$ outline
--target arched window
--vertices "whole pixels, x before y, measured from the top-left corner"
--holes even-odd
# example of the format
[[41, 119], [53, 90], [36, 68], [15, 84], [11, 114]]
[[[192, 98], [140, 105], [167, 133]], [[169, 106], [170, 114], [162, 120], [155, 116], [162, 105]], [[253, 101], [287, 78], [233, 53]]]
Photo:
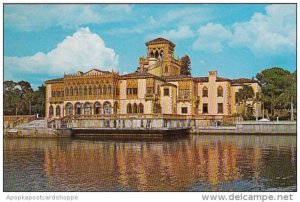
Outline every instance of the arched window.
[[80, 95], [79, 94], [78, 87], [76, 86], [74, 90], [75, 97], [76, 96]]
[[73, 105], [71, 103], [67, 103], [66, 106], [66, 115], [72, 115], [73, 113]]
[[73, 96], [73, 88], [71, 86], [70, 91], [70, 96]]
[[111, 103], [106, 101], [105, 103], [104, 101], [103, 108], [103, 113], [106, 114], [111, 114]]
[[223, 89], [220, 85], [217, 90], [217, 96], [219, 97], [223, 97]]
[[106, 90], [107, 90], [105, 85], [104, 85], [102, 93], [104, 94], [102, 95], [106, 95]]
[[142, 103], [140, 103], [139, 106], [139, 113], [143, 114], [144, 112], [144, 107]]
[[86, 115], [90, 115], [91, 113], [91, 104], [88, 102], [87, 101], [84, 105], [84, 114]]
[[85, 85], [83, 93], [86, 97], [87, 93], [87, 87]]
[[81, 103], [76, 103], [75, 106], [75, 113], [76, 115], [80, 115], [81, 113]]
[[157, 59], [159, 55], [159, 53], [157, 49], [155, 52], [155, 58]]
[[53, 111], [53, 107], [52, 104], [49, 108], [49, 117], [52, 117], [53, 115], [54, 109]]
[[94, 95], [98, 95], [97, 88], [96, 86], [93, 87], [94, 91]]
[[100, 85], [97, 89], [98, 93], [98, 95], [101, 95], [102, 93], [102, 89]]
[[65, 95], [68, 96], [69, 96], [69, 88], [67, 86], [65, 89]]
[[152, 49], [150, 53], [150, 58], [154, 58], [154, 54]]
[[98, 102], [97, 101], [94, 105], [94, 114], [101, 114], [101, 104]]
[[137, 113], [137, 104], [135, 102], [133, 105], [133, 113]]
[[108, 90], [108, 94], [111, 95], [112, 93], [112, 88], [109, 84]]
[[208, 91], [207, 87], [203, 87], [202, 97], [208, 97]]
[[118, 102], [114, 102], [113, 110], [114, 114], [117, 114], [118, 108]]
[[56, 108], [56, 116], [59, 117], [60, 117], [61, 111], [61, 109], [59, 105], [57, 105]]
[[92, 87], [90, 85], [89, 90], [89, 95], [92, 95]]
[[127, 106], [127, 114], [131, 114], [132, 112], [132, 107], [130, 102]]

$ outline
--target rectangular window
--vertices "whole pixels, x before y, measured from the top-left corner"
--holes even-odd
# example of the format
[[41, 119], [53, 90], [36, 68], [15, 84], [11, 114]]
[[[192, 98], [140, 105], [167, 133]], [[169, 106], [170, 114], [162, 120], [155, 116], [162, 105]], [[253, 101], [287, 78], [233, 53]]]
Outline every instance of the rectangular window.
[[169, 88], [164, 88], [164, 96], [169, 96]]
[[187, 107], [182, 107], [181, 110], [182, 115], [183, 114], [187, 114]]
[[203, 103], [203, 113], [208, 113], [208, 104], [207, 103]]
[[132, 93], [132, 88], [127, 88], [127, 95], [131, 95]]
[[223, 103], [218, 103], [218, 113], [223, 113]]
[[235, 94], [235, 103], [236, 105], [239, 104], [238, 93], [237, 91]]
[[132, 91], [133, 91], [133, 95], [137, 95], [138, 91], [138, 89], [137, 88], [133, 88]]
[[148, 96], [149, 94], [153, 94], [153, 88], [151, 87], [147, 87], [147, 92]]
[[208, 97], [208, 89], [205, 87], [204, 86], [203, 93], [202, 97]]

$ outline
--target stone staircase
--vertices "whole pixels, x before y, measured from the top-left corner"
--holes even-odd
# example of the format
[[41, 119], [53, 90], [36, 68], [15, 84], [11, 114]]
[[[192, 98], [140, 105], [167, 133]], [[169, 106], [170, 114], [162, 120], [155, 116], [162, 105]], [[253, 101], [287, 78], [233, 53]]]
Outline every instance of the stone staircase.
[[28, 123], [25, 123], [21, 124], [16, 127], [18, 129], [26, 129], [41, 128], [48, 128], [47, 121], [48, 120], [35, 120]]

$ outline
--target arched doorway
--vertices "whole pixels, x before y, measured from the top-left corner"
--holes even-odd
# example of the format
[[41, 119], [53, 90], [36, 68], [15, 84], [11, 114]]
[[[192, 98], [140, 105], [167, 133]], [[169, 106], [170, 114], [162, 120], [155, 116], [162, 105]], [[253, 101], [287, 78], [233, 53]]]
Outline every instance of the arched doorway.
[[74, 107], [75, 107], [75, 115], [80, 115], [81, 113], [81, 103], [76, 103]]
[[88, 102], [87, 101], [84, 105], [84, 114], [86, 115], [90, 115], [91, 113], [91, 104]]
[[50, 118], [53, 117], [54, 110], [52, 104], [49, 108], [49, 116]]
[[130, 102], [127, 106], [127, 114], [131, 114], [132, 112], [132, 107]]
[[107, 101], [105, 103], [104, 101], [103, 108], [103, 113], [106, 114], [111, 114], [111, 103]]
[[67, 103], [66, 106], [66, 115], [72, 115], [73, 113], [73, 105], [71, 103]]
[[60, 117], [61, 111], [61, 109], [59, 105], [57, 105], [56, 108], [56, 117]]
[[101, 114], [101, 104], [99, 102], [95, 102], [94, 107], [94, 114]]
[[135, 113], [136, 115], [137, 111], [137, 104], [135, 102], [133, 105], [133, 113]]
[[118, 102], [115, 101], [114, 104], [113, 109], [113, 113], [116, 114], [117, 114], [118, 110]]
[[142, 103], [140, 103], [139, 106], [139, 113], [143, 114], [144, 112], [144, 107]]

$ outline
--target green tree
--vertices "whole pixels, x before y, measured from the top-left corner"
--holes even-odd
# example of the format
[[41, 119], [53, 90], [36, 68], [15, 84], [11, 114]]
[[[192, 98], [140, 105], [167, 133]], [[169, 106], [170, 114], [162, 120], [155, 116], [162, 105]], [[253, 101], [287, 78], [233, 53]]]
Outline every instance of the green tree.
[[256, 103], [255, 116], [257, 122], [258, 120], [258, 105], [260, 102], [261, 104], [263, 100], [263, 96], [261, 92], [257, 92], [255, 95], [254, 100], [255, 105]]
[[34, 110], [35, 113], [39, 113], [42, 117], [44, 115], [45, 107], [45, 86], [43, 85], [38, 87], [38, 90], [34, 91], [32, 88], [30, 83], [26, 81], [15, 82], [13, 81], [4, 81], [3, 90], [3, 102], [4, 110], [3, 108], [4, 115], [21, 115], [19, 114], [27, 115], [31, 115]]
[[23, 114], [27, 114], [31, 115], [32, 101], [33, 103], [34, 97], [34, 92], [32, 88], [30, 83], [26, 81], [21, 81], [17, 83], [20, 88], [20, 96], [22, 100], [23, 104], [23, 108], [22, 110]]
[[41, 116], [44, 116], [45, 110], [45, 87], [46, 86], [42, 85], [40, 86], [39, 86], [37, 91], [34, 92], [34, 103], [32, 107], [35, 113], [37, 113]]
[[188, 55], [186, 55], [182, 57], [181, 60], [181, 70], [180, 74], [183, 75], [187, 76], [191, 76], [191, 63], [190, 59]]
[[296, 103], [296, 94], [297, 96], [296, 89], [296, 78], [297, 80], [296, 70], [295, 72], [286, 76], [284, 82], [285, 80], [285, 85], [282, 93], [280, 94], [279, 99], [281, 106], [285, 108], [286, 107], [290, 107], [290, 117], [291, 121], [294, 121], [294, 103]]
[[3, 111], [4, 115], [10, 115], [14, 114], [15, 110], [14, 101], [15, 103], [15, 96], [16, 96], [15, 92], [16, 82], [12, 81], [4, 81], [3, 86], [3, 107], [4, 107]]
[[279, 67], [275, 67], [268, 69], [264, 70], [256, 75], [257, 80], [258, 80], [262, 87], [262, 93], [264, 97], [264, 106], [268, 108], [270, 110], [272, 117], [274, 114], [274, 109], [277, 108], [282, 108], [282, 106], [280, 103], [280, 96], [283, 92], [286, 86], [286, 80], [290, 74], [290, 72]]
[[238, 100], [242, 101], [243, 105], [243, 112], [245, 118], [247, 115], [246, 104], [247, 100], [248, 100], [254, 97], [254, 92], [252, 87], [248, 85], [243, 85], [241, 89], [239, 89], [239, 91], [237, 93]]

